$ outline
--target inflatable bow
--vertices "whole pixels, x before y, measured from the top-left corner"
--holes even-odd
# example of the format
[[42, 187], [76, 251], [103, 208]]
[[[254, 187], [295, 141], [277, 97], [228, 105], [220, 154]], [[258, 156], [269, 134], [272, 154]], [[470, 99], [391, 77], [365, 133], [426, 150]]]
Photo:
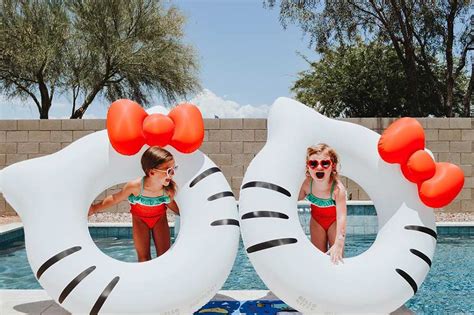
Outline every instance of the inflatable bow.
[[461, 190], [464, 184], [464, 175], [462, 170], [456, 165], [450, 163], [440, 162], [434, 162], [432, 158], [428, 152], [424, 150], [425, 146], [425, 135], [422, 127], [416, 119], [406, 117], [398, 120], [393, 123], [385, 130], [378, 143], [378, 150], [380, 155], [383, 160], [389, 163], [397, 163], [401, 165], [402, 172], [408, 180], [418, 185], [418, 190], [420, 198], [424, 204], [430, 207], [437, 208], [445, 206], [451, 202]]
[[133, 155], [140, 151], [144, 143], [150, 146], [157, 145], [163, 147], [169, 144], [182, 153], [190, 153], [198, 149], [202, 143], [204, 138], [204, 125], [201, 113], [195, 105], [189, 104], [181, 104], [172, 109], [167, 116], [162, 114], [149, 114], [137, 103], [127, 99], [121, 99], [112, 103], [107, 114], [107, 129], [110, 142], [113, 148], [118, 152], [125, 155]]

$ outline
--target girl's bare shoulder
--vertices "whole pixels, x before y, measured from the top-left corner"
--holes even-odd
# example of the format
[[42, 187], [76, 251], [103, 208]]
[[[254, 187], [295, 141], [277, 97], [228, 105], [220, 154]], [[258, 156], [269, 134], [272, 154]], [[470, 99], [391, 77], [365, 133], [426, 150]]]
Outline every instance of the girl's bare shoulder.
[[305, 192], [309, 191], [310, 177], [306, 177], [302, 184], [301, 189], [305, 191]]
[[334, 193], [335, 197], [344, 196], [345, 196], [346, 190], [345, 186], [343, 184], [340, 180], [337, 180], [334, 190]]
[[142, 178], [137, 178], [137, 179], [130, 181], [125, 184], [124, 189], [125, 190], [131, 194], [138, 195], [139, 195], [141, 188], [141, 184]]

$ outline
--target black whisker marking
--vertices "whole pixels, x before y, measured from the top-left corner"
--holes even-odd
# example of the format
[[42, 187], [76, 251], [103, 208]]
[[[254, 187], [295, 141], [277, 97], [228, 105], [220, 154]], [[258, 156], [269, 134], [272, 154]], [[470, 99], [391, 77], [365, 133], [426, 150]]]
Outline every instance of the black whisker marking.
[[280, 212], [272, 211], [253, 211], [255, 212], [250, 212], [243, 215], [242, 217], [243, 221], [244, 219], [261, 218], [272, 218], [289, 219], [288, 215], [285, 214]]
[[242, 186], [242, 189], [251, 188], [255, 187], [269, 189], [283, 194], [289, 197], [291, 197], [291, 193], [289, 191], [282, 187], [275, 184], [270, 183], [261, 181], [253, 181], [247, 183]]
[[117, 276], [106, 286], [106, 287], [101, 294], [95, 303], [90, 313], [92, 315], [98, 314], [103, 305], [114, 288], [119, 281], [121, 277]]
[[404, 271], [400, 269], [396, 269], [396, 272], [406, 280], [412, 288], [414, 292], [415, 295], [418, 289], [417, 285], [415, 281], [409, 274]]
[[41, 265], [37, 272], [36, 276], [38, 280], [39, 280], [43, 273], [50, 267], [64, 258], [82, 249], [81, 248], [80, 246], [75, 246], [60, 252], [57, 254], [48, 259], [46, 262]]
[[413, 225], [409, 225], [404, 227], [406, 228], [404, 229], [416, 231], [428, 234], [429, 235], [436, 239], [437, 239], [437, 233], [433, 230], [424, 226]]
[[80, 282], [96, 269], [96, 266], [91, 266], [82, 272], [71, 281], [65, 288], [61, 293], [59, 299], [58, 298], [60, 305], [74, 289]]
[[297, 239], [293, 238], [281, 238], [283, 239], [278, 239], [267, 241], [253, 245], [248, 248], [247, 249], [247, 253], [251, 253], [267, 249], [274, 247], [291, 244], [296, 243], [297, 243]]
[[191, 188], [197, 184], [199, 182], [208, 176], [212, 174], [217, 172], [221, 172], [221, 170], [217, 167], [213, 167], [204, 171], [193, 179], [189, 186]]
[[208, 196], [208, 201], [212, 201], [218, 199], [226, 197], [234, 197], [234, 196], [233, 192], [229, 191], [225, 191], [213, 195], [209, 197]]
[[410, 252], [417, 256], [423, 260], [431, 267], [432, 263], [429, 257], [423, 253], [415, 249], [410, 249]]
[[218, 220], [214, 221], [209, 225], [213, 226], [230, 225], [240, 226], [239, 223], [239, 221], [234, 219], [221, 219], [223, 220]]

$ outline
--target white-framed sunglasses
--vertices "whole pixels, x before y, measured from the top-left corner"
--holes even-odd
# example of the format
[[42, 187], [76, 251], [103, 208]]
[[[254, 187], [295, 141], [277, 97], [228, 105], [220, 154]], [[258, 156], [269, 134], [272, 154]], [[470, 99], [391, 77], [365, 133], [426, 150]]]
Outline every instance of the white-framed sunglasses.
[[176, 170], [178, 169], [178, 165], [173, 166], [175, 167], [171, 167], [165, 170], [155, 169], [153, 169], [160, 172], [164, 172], [166, 173], [168, 177], [175, 175]]

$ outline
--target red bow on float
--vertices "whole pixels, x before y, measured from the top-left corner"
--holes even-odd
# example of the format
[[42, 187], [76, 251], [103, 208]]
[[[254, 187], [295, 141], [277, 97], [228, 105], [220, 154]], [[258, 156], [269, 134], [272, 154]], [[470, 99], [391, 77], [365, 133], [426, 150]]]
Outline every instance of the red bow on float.
[[425, 205], [435, 208], [439, 208], [447, 205], [456, 197], [461, 190], [464, 184], [464, 175], [462, 170], [456, 165], [450, 163], [440, 162], [434, 162], [428, 152], [424, 150], [425, 142], [425, 137], [423, 129], [421, 125], [416, 119], [406, 117], [398, 120], [393, 123], [385, 130], [378, 143], [378, 150], [380, 155], [383, 160], [389, 163], [397, 163], [401, 165], [402, 172], [408, 180], [418, 185], [418, 190], [420, 198]]
[[140, 151], [144, 144], [151, 146], [157, 145], [163, 147], [169, 144], [182, 153], [190, 153], [198, 149], [202, 143], [204, 138], [204, 125], [201, 113], [197, 107], [191, 104], [181, 104], [172, 109], [167, 116], [162, 114], [149, 114], [137, 103], [127, 99], [121, 99], [112, 103], [107, 114], [107, 129], [110, 142], [114, 149], [118, 152], [125, 155], [133, 155]]

